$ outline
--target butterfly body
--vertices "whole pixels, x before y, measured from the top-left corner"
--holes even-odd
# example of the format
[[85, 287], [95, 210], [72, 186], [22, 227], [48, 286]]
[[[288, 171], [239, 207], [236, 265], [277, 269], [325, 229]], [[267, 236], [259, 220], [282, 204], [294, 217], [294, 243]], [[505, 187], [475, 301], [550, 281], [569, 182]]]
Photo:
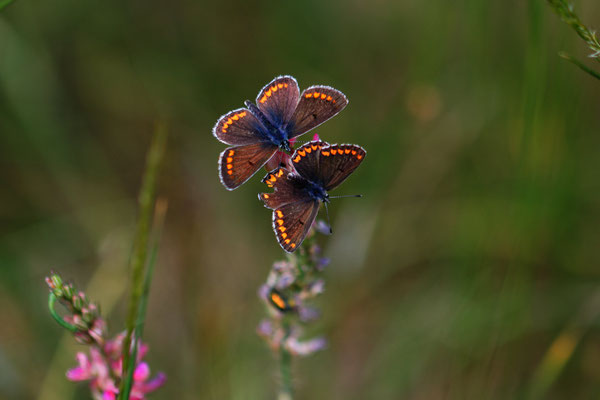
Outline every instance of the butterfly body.
[[285, 126], [269, 120], [269, 119], [255, 104], [248, 100], [244, 103], [249, 110], [262, 124], [264, 129], [260, 133], [264, 138], [274, 145], [283, 150], [289, 152], [291, 151], [290, 145], [288, 137], [288, 133]]
[[260, 193], [258, 198], [264, 202], [264, 206], [273, 210], [273, 228], [279, 243], [286, 252], [294, 252], [302, 242], [316, 218], [320, 203], [329, 203], [329, 196], [328, 191], [333, 189], [343, 182], [360, 164], [366, 155], [366, 151], [362, 147], [355, 145], [333, 145], [320, 141], [312, 141], [297, 149], [291, 158], [293, 170], [282, 166], [270, 172], [262, 181], [274, 189], [274, 193]]
[[231, 146], [224, 150], [219, 157], [219, 175], [222, 183], [229, 190], [233, 190], [245, 182], [253, 175], [280, 149], [290, 152], [290, 140], [307, 132], [336, 115], [347, 105], [348, 101], [342, 92], [327, 86], [311, 86], [301, 93], [295, 79], [290, 76], [281, 76], [270, 82], [259, 92], [255, 104], [249, 101], [244, 102], [246, 107], [234, 110], [220, 117], [213, 129], [213, 135], [220, 141]]

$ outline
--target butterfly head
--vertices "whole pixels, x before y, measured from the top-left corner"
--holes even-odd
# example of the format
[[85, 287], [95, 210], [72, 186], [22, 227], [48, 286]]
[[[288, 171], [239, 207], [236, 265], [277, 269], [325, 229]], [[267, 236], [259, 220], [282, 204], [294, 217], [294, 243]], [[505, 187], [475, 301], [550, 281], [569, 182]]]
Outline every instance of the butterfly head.
[[286, 152], [290, 153], [292, 150], [291, 146], [290, 145], [290, 141], [286, 139], [284, 139], [280, 144], [279, 148]]

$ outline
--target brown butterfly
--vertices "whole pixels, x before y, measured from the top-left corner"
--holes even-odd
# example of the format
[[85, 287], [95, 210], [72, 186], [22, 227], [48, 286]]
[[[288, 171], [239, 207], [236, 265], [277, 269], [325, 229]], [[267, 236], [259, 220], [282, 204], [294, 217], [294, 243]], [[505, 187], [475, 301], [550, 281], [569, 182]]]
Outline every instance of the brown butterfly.
[[299, 247], [307, 234], [315, 219], [321, 203], [328, 203], [330, 198], [328, 192], [342, 183], [362, 162], [367, 152], [360, 146], [351, 144], [333, 145], [320, 141], [314, 141], [306, 144], [296, 150], [291, 159], [294, 171], [282, 166], [270, 172], [262, 181], [274, 189], [274, 193], [259, 193], [259, 199], [263, 201], [266, 207], [273, 210], [273, 228], [279, 243], [286, 252], [293, 252]]

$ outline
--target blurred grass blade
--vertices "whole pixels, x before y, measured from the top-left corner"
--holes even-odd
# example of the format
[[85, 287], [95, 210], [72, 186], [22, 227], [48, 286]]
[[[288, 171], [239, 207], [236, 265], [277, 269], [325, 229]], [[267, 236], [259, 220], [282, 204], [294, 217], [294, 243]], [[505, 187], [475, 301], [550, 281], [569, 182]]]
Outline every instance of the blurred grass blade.
[[156, 127], [150, 148], [147, 155], [146, 166], [144, 177], [138, 200], [139, 204], [139, 216], [130, 263], [130, 268], [132, 275], [130, 286], [130, 299], [127, 320], [127, 333], [123, 346], [123, 373], [130, 379], [124, 379], [119, 390], [119, 399], [127, 399], [129, 394], [124, 392], [124, 388], [131, 385], [131, 372], [135, 366], [135, 360], [130, 353], [132, 336], [137, 324], [141, 298], [144, 290], [144, 273], [146, 265], [149, 235], [151, 228], [151, 221], [156, 189], [156, 180], [165, 149], [167, 136], [167, 127], [160, 122]]
[[[143, 334], [143, 330], [146, 312], [150, 286], [155, 266], [163, 226], [166, 212], [168, 207], [168, 202], [164, 199], [158, 199], [155, 207], [153, 244], [144, 279], [143, 292], [140, 301], [137, 320], [134, 335], [134, 347], [131, 356], [132, 361], [137, 359], [138, 347], [142, 339]], [[134, 370], [135, 370], [135, 361], [132, 366], [128, 371], [124, 389], [125, 398], [128, 398], [130, 392], [132, 387]]]
[[544, 398], [548, 390], [560, 375], [567, 363], [571, 358], [575, 349], [580, 341], [582, 334], [580, 330], [572, 328], [567, 328], [554, 340], [548, 349], [542, 361], [536, 370], [531, 383], [529, 399], [532, 400]]
[[559, 56], [562, 58], [572, 63], [578, 67], [582, 70], [595, 78], [600, 80], [600, 73], [588, 67], [578, 60], [566, 53], [560, 51]]
[[0, 11], [4, 9], [7, 6], [13, 2], [15, 0], [0, 0]]

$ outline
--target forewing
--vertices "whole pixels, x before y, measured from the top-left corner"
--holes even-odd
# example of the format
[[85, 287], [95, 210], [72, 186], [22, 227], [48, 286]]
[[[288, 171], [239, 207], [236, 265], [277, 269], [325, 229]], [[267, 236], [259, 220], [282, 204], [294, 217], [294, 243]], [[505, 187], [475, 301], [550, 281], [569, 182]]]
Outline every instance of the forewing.
[[273, 227], [278, 241], [282, 248], [287, 252], [294, 252], [301, 244], [313, 223], [316, 217], [319, 207], [319, 202], [315, 200], [309, 199], [310, 200], [301, 201], [285, 205], [278, 208], [273, 211]]
[[298, 104], [299, 97], [300, 93], [298, 85], [295, 79], [290, 76], [281, 76], [276, 78], [264, 87], [259, 93], [256, 102], [258, 107], [267, 117], [274, 126], [284, 126], [291, 118]]
[[219, 160], [219, 173], [222, 183], [228, 190], [232, 190], [238, 187], [245, 182], [261, 168], [277, 150], [277, 146], [265, 142], [248, 145], [228, 148], [221, 153]]
[[289, 138], [295, 137], [305, 133], [331, 118], [340, 112], [348, 103], [346, 96], [341, 92], [333, 88], [326, 86], [312, 86], [302, 92], [298, 105], [288, 125], [287, 131]]
[[321, 148], [330, 144], [322, 141], [313, 141], [305, 144], [295, 151], [291, 158], [292, 164], [299, 175], [315, 183], [319, 183], [319, 174], [320, 152]]
[[336, 187], [344, 181], [362, 162], [366, 155], [366, 151], [361, 147], [357, 145], [346, 144], [338, 145], [337, 144], [322, 147], [320, 151], [319, 166], [320, 181], [327, 192]]
[[247, 145], [264, 141], [265, 129], [259, 120], [246, 108], [242, 108], [232, 111], [219, 118], [213, 129], [213, 135], [220, 141], [226, 144], [233, 145]]
[[269, 187], [274, 188], [274, 192], [270, 193], [260, 193], [258, 196], [267, 208], [276, 209], [284, 205], [291, 203], [312, 200], [306, 188], [306, 180], [283, 167], [278, 167], [269, 173], [263, 178], [262, 182], [267, 184]]

